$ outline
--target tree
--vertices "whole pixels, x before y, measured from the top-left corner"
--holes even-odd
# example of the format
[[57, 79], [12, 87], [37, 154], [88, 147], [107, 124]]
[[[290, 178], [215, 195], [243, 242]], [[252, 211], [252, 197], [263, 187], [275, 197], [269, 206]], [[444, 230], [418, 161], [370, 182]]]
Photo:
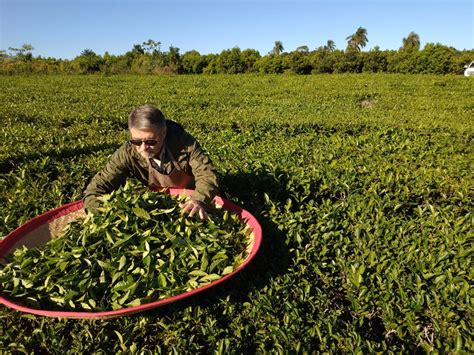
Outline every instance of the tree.
[[387, 54], [381, 51], [379, 46], [376, 46], [368, 52], [362, 53], [363, 57], [362, 56], [363, 65], [362, 72], [386, 72], [388, 63], [387, 58]]
[[447, 74], [456, 72], [456, 69], [454, 65], [454, 58], [457, 53], [457, 49], [438, 43], [427, 43], [422, 51], [412, 54], [416, 59], [416, 67], [418, 72], [432, 74]]
[[305, 53], [300, 51], [296, 51], [290, 54], [289, 54], [288, 58], [287, 58], [289, 66], [292, 71], [297, 74], [310, 74], [313, 68], [310, 62], [309, 56]]
[[181, 57], [183, 72], [187, 74], [201, 74], [208, 63], [205, 56], [201, 56], [199, 52], [195, 50], [190, 50], [192, 51], [185, 52]]
[[283, 45], [281, 41], [275, 41], [275, 44], [271, 52], [269, 53], [276, 55], [280, 55], [284, 50], [284, 49]]
[[127, 67], [131, 68], [134, 62], [134, 61], [138, 61], [141, 56], [145, 55], [145, 51], [141, 44], [134, 44], [131, 50], [126, 52], [124, 55], [125, 62]]
[[237, 74], [244, 73], [246, 68], [242, 55], [241, 51], [239, 47], [234, 47], [234, 48], [222, 51], [218, 57], [217, 62], [217, 69], [218, 73]]
[[132, 53], [139, 55], [140, 54], [145, 54], [145, 51], [141, 44], [135, 44], [132, 49]]
[[205, 74], [215, 74], [219, 72], [218, 68], [219, 64], [218, 62], [219, 58], [219, 56], [220, 55], [211, 53], [211, 54], [204, 55], [205, 59], [208, 64], [207, 65], [203, 70], [204, 75]]
[[255, 64], [261, 57], [260, 53], [256, 50], [252, 49], [247, 49], [243, 51], [242, 50], [241, 57], [245, 67], [244, 71], [247, 72], [254, 72], [255, 70]]
[[255, 70], [261, 73], [270, 74], [276, 74], [283, 73], [286, 68], [283, 62], [283, 56], [268, 55], [270, 56], [264, 56], [259, 59], [255, 64]]
[[104, 62], [103, 58], [98, 55], [90, 49], [84, 49], [78, 57], [73, 60], [74, 64], [79, 70], [82, 74], [98, 72], [101, 66]]
[[96, 54], [93, 50], [89, 49], [84, 49], [80, 54], [80, 56], [85, 57], [92, 57], [96, 56]]
[[30, 44], [24, 43], [21, 48], [15, 48], [9, 47], [8, 49], [16, 53], [14, 56], [21, 60], [23, 60], [27, 61], [32, 59], [32, 53], [31, 53], [34, 49], [34, 47]]
[[335, 48], [336, 50], [335, 42], [332, 40], [328, 40], [326, 45], [323, 47], [326, 51], [330, 52], [334, 52]]
[[363, 64], [363, 56], [362, 58], [363, 53], [352, 50], [344, 52], [342, 57], [338, 58], [338, 59], [334, 66], [334, 72], [339, 73], [358, 73], [362, 72]]
[[160, 53], [161, 42], [157, 42], [150, 39], [148, 41], [144, 42], [143, 42], [141, 47], [146, 54], [156, 55]]
[[399, 49], [402, 51], [419, 51], [420, 47], [420, 40], [419, 35], [412, 31], [413, 32], [410, 32], [406, 38], [403, 38], [402, 43], [403, 43], [401, 48]]
[[306, 45], [302, 45], [304, 46], [300, 46], [296, 48], [296, 52], [305, 53], [309, 53], [309, 47]]
[[329, 52], [326, 48], [326, 46], [321, 46], [315, 50], [311, 55], [311, 64], [313, 68], [312, 73], [334, 73], [336, 63], [342, 60], [344, 53], [342, 50], [334, 50], [333, 52]]
[[346, 51], [355, 52], [360, 52], [363, 47], [365, 47], [368, 41], [367, 35], [367, 31], [365, 28], [359, 27], [354, 34], [350, 35], [351, 36], [346, 37], [347, 42], [347, 46]]
[[181, 56], [179, 52], [179, 48], [172, 45], [169, 47], [169, 51], [166, 55], [165, 60], [165, 64], [173, 71], [171, 72], [177, 73], [181, 72], [182, 69], [181, 64]]

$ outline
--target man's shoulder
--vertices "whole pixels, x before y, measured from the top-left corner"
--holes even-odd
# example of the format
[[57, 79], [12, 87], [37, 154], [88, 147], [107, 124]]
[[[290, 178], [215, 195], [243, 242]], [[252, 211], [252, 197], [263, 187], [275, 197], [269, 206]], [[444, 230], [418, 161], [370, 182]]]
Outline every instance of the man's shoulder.
[[140, 158], [140, 156], [136, 150], [137, 149], [133, 149], [133, 146], [127, 142], [125, 142], [115, 151], [112, 157], [112, 159], [123, 164], [127, 165], [136, 163]]
[[183, 126], [180, 124], [174, 121], [167, 119], [166, 122], [167, 129], [168, 133], [174, 136], [179, 136], [185, 133], [187, 133], [186, 132]]
[[115, 152], [115, 154], [119, 155], [120, 156], [126, 156], [131, 155], [133, 154], [132, 145], [127, 142], [126, 142], [119, 146]]
[[177, 144], [181, 144], [187, 146], [190, 142], [194, 142], [196, 140], [195, 139], [189, 132], [185, 130], [183, 126], [178, 123], [171, 120], [167, 120], [167, 128], [168, 132], [167, 136], [167, 140], [173, 143]]

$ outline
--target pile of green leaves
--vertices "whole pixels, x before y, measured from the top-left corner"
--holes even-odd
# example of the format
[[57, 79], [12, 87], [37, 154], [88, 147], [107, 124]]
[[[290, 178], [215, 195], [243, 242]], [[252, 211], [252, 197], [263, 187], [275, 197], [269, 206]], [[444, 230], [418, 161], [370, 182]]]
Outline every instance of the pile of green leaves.
[[155, 193], [129, 180], [124, 187], [100, 198], [104, 202], [96, 214], [89, 213], [85, 220], [79, 219], [67, 226], [65, 233], [47, 243], [44, 247], [28, 249], [24, 247], [14, 251], [12, 261], [0, 271], [0, 286], [6, 296], [16, 299], [36, 308], [47, 309], [102, 311], [134, 306], [179, 294], [207, 284], [230, 273], [243, 262], [247, 254], [246, 249], [251, 231], [237, 215], [215, 208], [207, 220], [200, 220], [181, 214], [178, 203], [184, 196], [177, 199], [167, 194]]

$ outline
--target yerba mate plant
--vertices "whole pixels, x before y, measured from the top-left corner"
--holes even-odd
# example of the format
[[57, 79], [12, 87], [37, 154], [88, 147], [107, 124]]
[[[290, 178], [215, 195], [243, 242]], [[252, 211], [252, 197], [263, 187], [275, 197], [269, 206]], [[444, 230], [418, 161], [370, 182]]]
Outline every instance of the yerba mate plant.
[[0, 307], [0, 353], [50, 353], [61, 352], [105, 354], [125, 352], [134, 354], [239, 353], [474, 353], [474, 298], [473, 239], [474, 181], [472, 172], [474, 127], [473, 79], [460, 76], [377, 74], [295, 76], [291, 75], [135, 76], [3, 76], [0, 81], [0, 136], [0, 235], [4, 236], [33, 217], [81, 197], [87, 181], [105, 165], [108, 157], [128, 138], [127, 116], [133, 107], [149, 103], [160, 107], [168, 117], [177, 121], [199, 140], [220, 173], [220, 195], [244, 208], [257, 218], [263, 230], [262, 246], [250, 265], [219, 287], [158, 309], [133, 316], [101, 321], [43, 318]]
[[101, 311], [134, 306], [179, 294], [209, 283], [233, 271], [246, 258], [246, 249], [251, 231], [236, 215], [216, 208], [211, 212], [209, 219], [204, 221], [181, 214], [178, 203], [184, 196], [177, 199], [167, 194], [153, 192], [135, 182], [128, 181], [124, 187], [100, 198], [103, 203], [96, 214], [88, 213], [87, 218], [77, 220], [67, 226], [64, 234], [48, 242], [44, 247], [28, 249], [24, 247], [14, 251], [12, 261], [0, 271], [0, 286], [6, 296], [19, 300], [33, 307], [43, 309]]

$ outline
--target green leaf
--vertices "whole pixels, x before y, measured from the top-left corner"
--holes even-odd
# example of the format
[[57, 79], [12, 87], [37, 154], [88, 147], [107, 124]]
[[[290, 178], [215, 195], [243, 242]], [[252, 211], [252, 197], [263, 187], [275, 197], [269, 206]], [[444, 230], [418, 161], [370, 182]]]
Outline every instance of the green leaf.
[[87, 310], [91, 310], [91, 308], [89, 304], [84, 302], [81, 302], [80, 304], [82, 308]]
[[128, 290], [118, 301], [119, 304], [122, 305], [127, 301], [130, 295], [130, 290]]
[[202, 254], [201, 261], [200, 270], [206, 271], [209, 263], [208, 256], [206, 249], [205, 248]]
[[132, 210], [135, 214], [137, 216], [140, 218], [147, 220], [150, 220], [151, 218], [148, 212], [145, 210], [139, 207], [136, 207], [132, 208]]
[[65, 302], [64, 297], [49, 297], [49, 299], [55, 303], [60, 304], [64, 304]]
[[123, 337], [118, 331], [114, 330], [114, 331], [117, 336], [119, 340], [120, 344], [122, 350], [125, 351], [127, 350], [124, 342]]
[[163, 274], [159, 274], [158, 279], [159, 286], [162, 288], [165, 288], [167, 286], [167, 282], [166, 278]]
[[13, 280], [13, 287], [16, 288], [20, 283], [20, 279], [15, 277], [11, 280]]
[[118, 270], [120, 271], [124, 267], [126, 263], [126, 259], [125, 255], [122, 255], [119, 261], [119, 265]]
[[222, 272], [222, 275], [226, 275], [231, 273], [234, 269], [235, 268], [231, 265], [226, 267], [225, 267]]
[[24, 288], [28, 289], [33, 287], [33, 283], [31, 281], [23, 279], [21, 279], [21, 283]]
[[142, 299], [139, 298], [135, 299], [127, 304], [127, 306], [132, 307], [138, 306], [142, 304], [141, 301], [141, 300]]
[[221, 276], [217, 274], [210, 274], [203, 277], [198, 281], [203, 282], [211, 282], [217, 280], [221, 278]]
[[209, 275], [204, 271], [200, 270], [194, 270], [190, 272], [189, 271], [188, 275], [193, 277], [196, 276], [200, 277]]

